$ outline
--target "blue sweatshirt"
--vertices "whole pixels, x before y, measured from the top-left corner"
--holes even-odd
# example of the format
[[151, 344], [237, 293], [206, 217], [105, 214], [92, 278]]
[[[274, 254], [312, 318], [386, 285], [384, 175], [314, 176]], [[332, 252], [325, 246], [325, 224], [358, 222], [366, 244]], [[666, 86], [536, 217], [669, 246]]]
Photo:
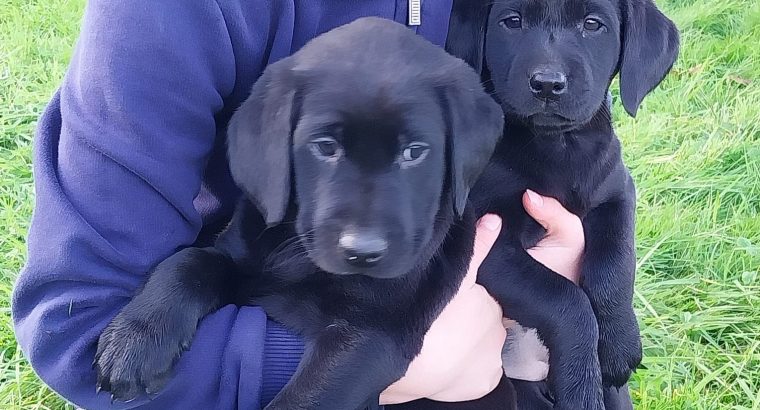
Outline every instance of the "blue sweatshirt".
[[[225, 154], [225, 128], [232, 112], [246, 97], [265, 66], [293, 53], [312, 37], [362, 16], [377, 16], [407, 23], [407, 0], [197, 0], [143, 0], [125, 1], [91, 0], [86, 9], [81, 32], [66, 76], [40, 119], [34, 146], [36, 203], [28, 241], [28, 259], [13, 292], [12, 310], [17, 338], [23, 351], [42, 380], [74, 404], [90, 409], [111, 407], [108, 393], [95, 394], [95, 374], [91, 366], [99, 333], [140, 288], [153, 266], [182, 247], [207, 244], [229, 217], [239, 193], [230, 177]], [[300, 359], [303, 343], [280, 325], [268, 320], [261, 308], [227, 306], [202, 320], [190, 350], [183, 355], [168, 386], [155, 399], [113, 404], [112, 408], [199, 409], [259, 408], [271, 400], [291, 376]], [[426, 0], [422, 6], [421, 26], [410, 27], [428, 40], [444, 46], [452, 0]]]

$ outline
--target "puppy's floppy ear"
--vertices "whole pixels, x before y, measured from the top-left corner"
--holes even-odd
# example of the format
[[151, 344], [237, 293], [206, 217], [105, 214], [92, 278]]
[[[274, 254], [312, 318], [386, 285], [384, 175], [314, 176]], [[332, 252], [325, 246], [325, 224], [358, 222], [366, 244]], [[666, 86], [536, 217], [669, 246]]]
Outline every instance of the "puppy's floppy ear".
[[675, 24], [664, 15], [656, 6], [652, 0], [621, 0], [622, 31], [622, 42], [620, 65], [620, 88], [622, 101], [626, 110], [631, 116], [635, 116], [643, 98], [659, 84], [674, 64], [678, 54], [679, 46], [679, 34]]
[[451, 54], [465, 61], [478, 73], [482, 73], [484, 58], [484, 45], [489, 11], [491, 2], [479, 0], [454, 0], [449, 25], [445, 49]]
[[441, 96], [444, 116], [447, 122], [448, 166], [450, 177], [450, 186], [455, 212], [459, 217], [463, 214], [469, 193], [488, 163], [503, 132], [504, 116], [500, 106], [484, 91], [476, 74], [468, 67], [463, 66], [468, 72], [463, 75], [453, 72], [458, 77], [455, 83], [439, 89]]
[[236, 183], [257, 205], [263, 214], [267, 224], [277, 224], [283, 220], [290, 199], [291, 179], [291, 150], [294, 115], [295, 84], [290, 69], [290, 62], [286, 59], [270, 65], [255, 84], [249, 97], [232, 116], [228, 126], [228, 154], [231, 173]]

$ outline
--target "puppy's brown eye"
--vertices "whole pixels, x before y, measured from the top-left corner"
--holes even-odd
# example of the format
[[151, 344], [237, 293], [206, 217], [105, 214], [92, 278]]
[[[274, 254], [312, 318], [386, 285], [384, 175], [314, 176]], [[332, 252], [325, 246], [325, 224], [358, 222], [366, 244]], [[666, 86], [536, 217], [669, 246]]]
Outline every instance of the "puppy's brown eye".
[[518, 14], [513, 14], [500, 21], [499, 25], [505, 28], [512, 29], [519, 29], [522, 25], [521, 20], [521, 16]]
[[587, 31], [596, 31], [600, 30], [603, 26], [599, 20], [594, 18], [587, 18], [584, 22], [583, 28]]
[[427, 155], [430, 149], [428, 144], [420, 142], [415, 142], [406, 146], [402, 152], [401, 159], [403, 166], [410, 166], [415, 165], [422, 161]]
[[325, 159], [337, 158], [341, 154], [341, 149], [338, 143], [333, 138], [326, 137], [316, 139], [311, 142], [311, 150], [317, 157], [321, 157]]
[[330, 157], [335, 155], [337, 152], [337, 144], [333, 141], [322, 141], [316, 143], [319, 151], [322, 155]]

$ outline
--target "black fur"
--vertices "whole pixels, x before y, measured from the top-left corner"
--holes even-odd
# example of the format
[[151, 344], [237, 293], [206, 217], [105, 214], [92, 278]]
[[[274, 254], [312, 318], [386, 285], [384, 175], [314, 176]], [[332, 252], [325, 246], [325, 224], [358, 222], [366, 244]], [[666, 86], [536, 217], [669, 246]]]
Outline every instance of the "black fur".
[[[474, 69], [396, 23], [367, 17], [316, 38], [291, 57], [269, 66], [229, 125], [230, 162], [234, 178], [248, 195], [239, 204], [231, 222], [211, 248], [186, 248], [159, 264], [140, 293], [114, 318], [100, 337], [95, 364], [101, 386], [123, 401], [161, 389], [175, 361], [190, 342], [198, 322], [204, 315], [228, 303], [261, 305], [271, 316], [304, 336], [307, 350], [294, 376], [266, 409], [304, 409], [355, 410], [377, 399], [377, 394], [403, 375], [410, 361], [419, 353], [425, 332], [458, 287], [471, 257], [475, 217], [465, 206], [467, 195], [492, 154], [503, 128], [503, 112], [484, 90]], [[382, 244], [382, 257], [363, 260], [359, 266], [347, 256], [346, 247]]]
[[[505, 133], [490, 164], [469, 196], [477, 216], [490, 211], [502, 215], [505, 225], [501, 237], [480, 269], [479, 279], [501, 304], [508, 315], [524, 325], [536, 328], [550, 352], [549, 383], [556, 401], [555, 409], [602, 409], [602, 386], [622, 386], [642, 359], [639, 332], [632, 305], [635, 264], [634, 235], [635, 189], [630, 176], [621, 159], [620, 144], [614, 133], [605, 96], [613, 77], [620, 71], [623, 105], [634, 116], [643, 98], [661, 81], [677, 58], [678, 36], [675, 26], [648, 0], [500, 0], [493, 3], [455, 0], [451, 30], [446, 48], [477, 68], [482, 67], [483, 79], [506, 115]], [[582, 218], [586, 239], [581, 288], [548, 270], [524, 252], [542, 237], [545, 230], [526, 214], [520, 200], [526, 188], [557, 199], [567, 208]], [[558, 92], [542, 93], [532, 90], [531, 77], [539, 72], [561, 73], [564, 80]], [[476, 32], [485, 37], [473, 41]]]
[[[459, 284], [470, 256], [475, 217], [487, 212], [500, 213], [507, 227], [481, 268], [479, 279], [515, 319], [538, 330], [551, 353], [550, 382], [556, 409], [602, 409], [602, 384], [622, 385], [641, 358], [638, 331], [631, 307], [634, 266], [633, 238], [634, 186], [620, 158], [620, 147], [611, 127], [604, 95], [613, 75], [622, 68], [621, 87], [626, 108], [633, 114], [644, 97], [672, 66], [677, 50], [676, 30], [648, 0], [620, 0], [626, 3], [524, 0], [497, 3], [493, 10], [472, 0], [456, 0], [448, 48], [477, 67], [483, 62], [483, 75], [508, 118], [504, 139], [474, 188], [470, 185], [496, 142], [502, 122], [472, 73], [395, 24], [375, 22], [372, 30], [341, 28], [311, 43], [294, 56], [270, 67], [230, 125], [230, 160], [235, 179], [250, 196], [241, 202], [232, 222], [213, 248], [183, 250], [158, 265], [142, 292], [109, 325], [101, 337], [96, 362], [101, 385], [123, 399], [160, 388], [177, 357], [190, 341], [198, 319], [225, 303], [261, 304], [273, 317], [305, 335], [308, 349], [296, 375], [268, 408], [358, 409], [400, 376], [419, 349], [424, 332]], [[544, 267], [524, 253], [544, 232], [522, 209], [519, 197], [527, 187], [555, 198], [583, 218], [587, 239], [582, 290]], [[385, 257], [370, 267], [347, 266], [337, 251], [343, 227], [357, 226], [388, 241]], [[568, 88], [560, 100], [542, 103], [530, 94], [527, 72], [521, 81], [514, 67], [559, 62], [568, 65]], [[414, 176], [388, 171], [389, 162], [411, 138], [427, 142], [432, 149]], [[329, 135], [342, 145], [347, 161], [338, 167], [313, 158], [314, 135]], [[591, 40], [572, 25], [592, 4], [607, 12], [607, 31]], [[501, 10], [512, 4], [525, 15], [526, 27], [515, 36], [497, 32]], [[629, 50], [645, 60], [636, 65]], [[342, 126], [330, 128], [337, 115]], [[463, 209], [468, 190], [471, 203]]]

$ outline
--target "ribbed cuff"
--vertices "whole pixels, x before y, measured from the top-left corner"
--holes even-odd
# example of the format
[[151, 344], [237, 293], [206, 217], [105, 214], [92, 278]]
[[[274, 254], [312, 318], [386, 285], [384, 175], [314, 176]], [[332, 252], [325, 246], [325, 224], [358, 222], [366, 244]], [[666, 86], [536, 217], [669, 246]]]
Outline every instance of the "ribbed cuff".
[[286, 384], [294, 373], [300, 361], [304, 351], [304, 344], [300, 337], [293, 334], [282, 325], [271, 320], [267, 320], [267, 328], [264, 345], [262, 372], [261, 407], [266, 406]]

